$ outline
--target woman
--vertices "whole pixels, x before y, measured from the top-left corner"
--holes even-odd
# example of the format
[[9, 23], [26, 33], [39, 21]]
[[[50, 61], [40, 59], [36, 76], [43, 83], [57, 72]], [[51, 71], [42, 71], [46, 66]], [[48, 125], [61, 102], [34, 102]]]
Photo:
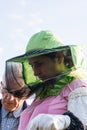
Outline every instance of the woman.
[[[31, 90], [30, 94], [36, 93], [36, 98], [30, 107], [28, 108], [22, 113], [19, 128], [18, 130], [38, 130], [36, 129], [47, 130], [51, 129], [54, 130], [58, 129], [61, 130], [65, 129], [72, 130], [84, 130], [83, 125], [87, 125], [81, 120], [80, 122], [78, 115], [77, 117], [70, 112], [68, 112], [68, 107], [69, 95], [76, 89], [84, 87], [86, 88], [87, 86], [87, 82], [82, 79], [84, 79], [86, 75], [85, 74], [84, 65], [85, 65], [81, 47], [80, 46], [72, 45], [64, 46], [63, 42], [59, 39], [56, 35], [49, 31], [42, 31], [33, 35], [30, 39], [26, 48], [26, 52], [24, 55], [13, 58], [7, 61], [15, 61], [15, 62], [19, 61], [23, 63], [24, 73], [24, 77], [27, 84], [29, 84], [29, 87]], [[55, 118], [55, 123], [54, 121]]]
[[6, 62], [6, 66], [4, 76], [2, 82], [1, 80], [2, 94], [2, 99], [0, 101], [0, 130], [17, 130], [19, 125], [20, 116], [22, 111], [27, 107], [27, 104], [25, 100], [25, 93], [27, 97], [27, 94], [29, 89], [26, 91], [25, 87], [25, 83], [23, 79], [22, 68], [22, 64], [20, 63], [10, 62]]

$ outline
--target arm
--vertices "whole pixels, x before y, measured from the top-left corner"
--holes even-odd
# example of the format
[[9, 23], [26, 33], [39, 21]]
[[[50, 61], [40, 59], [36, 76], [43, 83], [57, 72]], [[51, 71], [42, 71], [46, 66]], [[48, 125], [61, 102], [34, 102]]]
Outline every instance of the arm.
[[65, 129], [69, 126], [70, 122], [70, 117], [66, 115], [59, 115], [45, 114], [40, 114], [37, 116], [33, 119], [32, 119], [28, 125], [27, 130], [38, 130], [36, 129], [45, 130], [61, 130]]
[[72, 93], [71, 91], [71, 94], [69, 96], [68, 106], [68, 110], [72, 112], [83, 124], [86, 128], [87, 124], [87, 88], [86, 87], [83, 87], [75, 89]]
[[[85, 125], [83, 119], [84, 119], [86, 123], [87, 121], [87, 106], [84, 105], [87, 105], [87, 93], [86, 95], [87, 88], [79, 88], [75, 90], [70, 94], [69, 99], [68, 108], [68, 112], [67, 112], [62, 115], [57, 115], [45, 114], [41, 114], [37, 116], [33, 119], [31, 121], [28, 125], [28, 126], [27, 130], [37, 130], [37, 128], [40, 128], [42, 130], [50, 130], [50, 129], [54, 130], [58, 129], [56, 130], [65, 130], [63, 129], [70, 130], [84, 130], [84, 127], [86, 124]], [[84, 126], [82, 125], [84, 124]]]
[[35, 130], [39, 129], [44, 130], [84, 130], [84, 128], [82, 122], [70, 112], [69, 111], [65, 113], [63, 114], [65, 115], [59, 115], [45, 114], [40, 114], [33, 119], [31, 121], [28, 125], [27, 130]]

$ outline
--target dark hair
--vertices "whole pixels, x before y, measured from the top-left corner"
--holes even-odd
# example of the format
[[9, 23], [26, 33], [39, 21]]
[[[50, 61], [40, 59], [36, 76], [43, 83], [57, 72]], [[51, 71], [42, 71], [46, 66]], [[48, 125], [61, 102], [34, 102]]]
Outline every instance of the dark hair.
[[70, 49], [65, 50], [67, 51], [63, 51], [64, 58], [64, 62], [66, 66], [66, 67], [70, 68], [74, 66], [74, 65], [71, 53]]
[[59, 58], [64, 57], [64, 63], [67, 68], [70, 68], [74, 66], [74, 65], [71, 53], [70, 49], [65, 49], [67, 50], [57, 51], [59, 52], [54, 52], [43, 55], [44, 56], [46, 56], [52, 59], [55, 59], [53, 58], [58, 57]]

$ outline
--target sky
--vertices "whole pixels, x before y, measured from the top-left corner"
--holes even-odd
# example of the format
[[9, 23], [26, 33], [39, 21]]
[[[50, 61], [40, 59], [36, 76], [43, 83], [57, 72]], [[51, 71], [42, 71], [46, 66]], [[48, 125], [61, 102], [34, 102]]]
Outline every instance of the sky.
[[66, 45], [71, 44], [75, 44], [82, 45], [84, 50], [85, 56], [87, 56], [86, 51], [87, 53], [87, 0], [0, 0], [0, 80], [2, 80], [2, 76], [4, 72], [5, 66], [5, 61], [8, 59], [16, 56], [25, 53], [26, 46], [28, 42], [30, 37], [35, 33], [42, 30], [49, 30], [55, 33], [63, 40]]

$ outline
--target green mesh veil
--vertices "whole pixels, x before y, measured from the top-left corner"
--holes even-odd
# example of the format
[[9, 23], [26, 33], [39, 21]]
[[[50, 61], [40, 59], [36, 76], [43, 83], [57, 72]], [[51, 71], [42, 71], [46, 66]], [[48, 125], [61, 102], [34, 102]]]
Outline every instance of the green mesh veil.
[[[41, 31], [37, 33], [32, 36], [29, 41], [27, 45], [25, 54], [6, 60], [8, 61], [21, 62], [23, 65], [23, 69], [24, 77], [26, 84], [30, 84], [31, 85], [35, 83], [41, 82], [39, 78], [35, 76], [34, 75], [32, 68], [29, 64], [28, 61], [29, 58], [37, 56], [46, 54], [54, 52], [62, 51], [67, 50], [69, 49], [71, 53], [70, 53], [72, 58], [73, 64], [73, 70], [75, 70], [79, 69], [81, 71], [85, 69], [85, 65], [84, 56], [82, 52], [82, 48], [81, 46], [73, 45], [69, 45], [65, 46], [58, 36], [57, 36], [51, 32], [49, 31]], [[72, 69], [69, 70], [72, 71]]]

